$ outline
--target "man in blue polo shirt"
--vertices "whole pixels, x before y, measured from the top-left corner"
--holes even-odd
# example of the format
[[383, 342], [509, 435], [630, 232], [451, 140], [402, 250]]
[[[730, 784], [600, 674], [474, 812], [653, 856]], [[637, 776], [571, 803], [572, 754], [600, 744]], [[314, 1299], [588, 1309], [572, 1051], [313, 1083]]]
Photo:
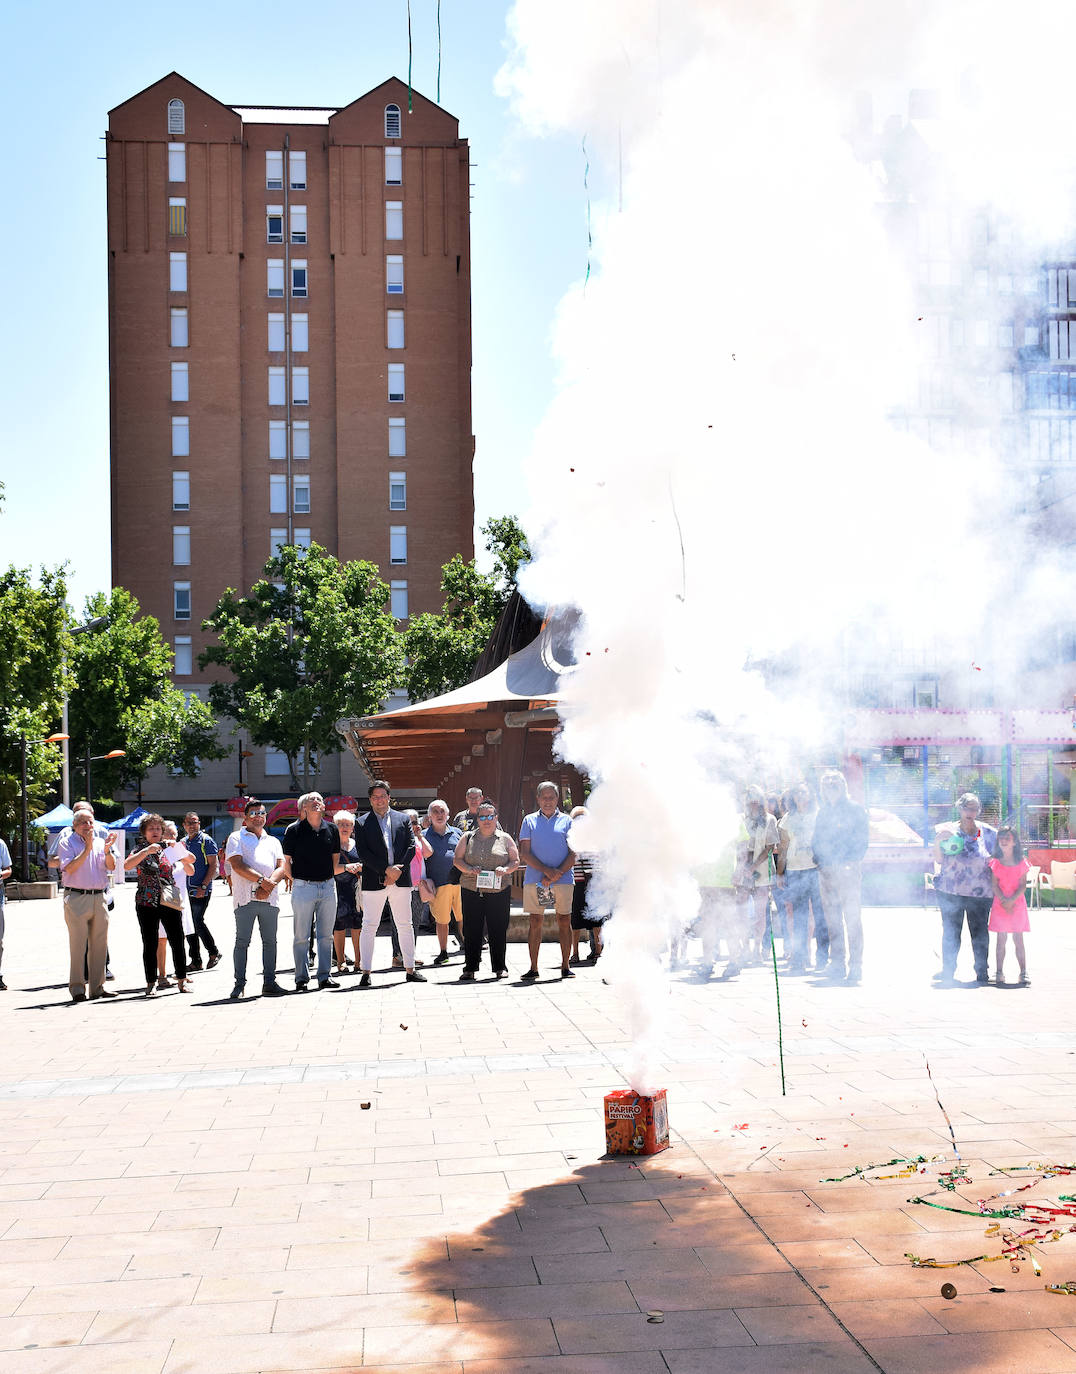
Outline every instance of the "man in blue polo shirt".
[[526, 864], [524, 879], [524, 909], [530, 919], [528, 942], [531, 967], [522, 977], [528, 982], [538, 978], [538, 960], [543, 930], [544, 913], [538, 895], [539, 885], [549, 888], [553, 894], [562, 959], [561, 978], [570, 978], [575, 976], [569, 965], [571, 952], [571, 916], [574, 887], [573, 869], [576, 857], [567, 841], [572, 819], [559, 808], [559, 787], [551, 781], [543, 781], [537, 788], [538, 810], [524, 817], [520, 828], [519, 847], [521, 860]]
[[205, 945], [208, 956], [208, 968], [212, 970], [220, 961], [220, 952], [204, 919], [212, 894], [212, 887], [218, 864], [218, 846], [211, 836], [202, 830], [198, 813], [191, 811], [184, 816], [185, 844], [195, 861], [195, 867], [188, 877], [188, 895], [195, 932], [187, 937], [190, 957], [188, 964], [189, 971], [199, 971], [203, 968], [198, 939]]

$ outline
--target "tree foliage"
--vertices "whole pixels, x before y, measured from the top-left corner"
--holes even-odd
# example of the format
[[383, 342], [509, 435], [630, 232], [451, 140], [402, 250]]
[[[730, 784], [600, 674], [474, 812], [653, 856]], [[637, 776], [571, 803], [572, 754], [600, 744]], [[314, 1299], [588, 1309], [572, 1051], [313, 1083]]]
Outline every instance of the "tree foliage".
[[464, 562], [459, 555], [443, 566], [441, 584], [444, 601], [441, 612], [412, 616], [404, 636], [408, 664], [404, 680], [410, 699], [415, 703], [451, 690], [469, 681], [476, 661], [517, 584], [518, 571], [531, 557], [524, 531], [513, 515], [489, 519], [480, 529], [493, 564], [490, 573], [479, 572], [474, 561]]
[[110, 794], [119, 786], [139, 783], [154, 766], [166, 765], [192, 777], [200, 772], [200, 761], [226, 756], [228, 751], [217, 742], [214, 717], [206, 704], [176, 688], [171, 682], [172, 650], [164, 640], [156, 617], [142, 615], [138, 600], [125, 588], [115, 588], [110, 595], [99, 593], [86, 599], [85, 620], [107, 616], [107, 625], [73, 637], [70, 659], [75, 682], [69, 702], [72, 766], [77, 770], [88, 749], [91, 756], [125, 748], [126, 758], [93, 764], [94, 788], [99, 798]]
[[[64, 677], [63, 664], [67, 633], [66, 582], [65, 569], [41, 570], [36, 584], [29, 570], [10, 567], [0, 573], [0, 625], [3, 629], [0, 651], [0, 767], [0, 834], [11, 837], [17, 828], [21, 811], [20, 791], [21, 735], [32, 741], [60, 730]], [[27, 748], [27, 773], [31, 815], [48, 802], [48, 785], [59, 775], [62, 755], [58, 746], [42, 744]]]
[[342, 563], [315, 543], [307, 551], [288, 546], [265, 565], [264, 576], [245, 597], [228, 590], [202, 627], [215, 633], [218, 641], [198, 658], [202, 669], [214, 664], [228, 670], [234, 680], [212, 683], [209, 699], [215, 710], [238, 721], [255, 745], [275, 747], [287, 756], [294, 786], [299, 787], [300, 759], [304, 778], [309, 772], [309, 751], [338, 752], [344, 745], [334, 726], [342, 717], [375, 713], [401, 677], [402, 649], [393, 618], [386, 609], [390, 591], [374, 564], [364, 561]]

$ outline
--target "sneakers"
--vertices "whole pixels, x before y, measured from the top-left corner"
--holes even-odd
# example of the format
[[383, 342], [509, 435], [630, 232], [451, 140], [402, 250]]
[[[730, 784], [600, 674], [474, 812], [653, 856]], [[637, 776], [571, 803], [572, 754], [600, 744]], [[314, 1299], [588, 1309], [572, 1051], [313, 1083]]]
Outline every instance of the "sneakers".
[[263, 984], [262, 989], [262, 996], [267, 997], [280, 997], [288, 995], [287, 990], [274, 981], [273, 983]]
[[339, 982], [330, 977], [329, 978], [318, 980], [318, 986], [320, 990], [333, 989], [338, 989], [340, 986]]
[[105, 981], [115, 981], [115, 975], [110, 968], [106, 968]]
[[436, 956], [433, 961], [433, 966], [436, 967], [441, 966], [448, 962], [450, 957], [447, 951], [443, 951]]
[[362, 972], [358, 986], [361, 989], [369, 989], [371, 986], [371, 980], [369, 972]]
[[297, 992], [301, 992], [305, 993], [308, 989], [308, 981], [297, 981], [295, 987]]
[[425, 983], [427, 980], [424, 975], [416, 971], [411, 971], [406, 974], [406, 981], [413, 983]]

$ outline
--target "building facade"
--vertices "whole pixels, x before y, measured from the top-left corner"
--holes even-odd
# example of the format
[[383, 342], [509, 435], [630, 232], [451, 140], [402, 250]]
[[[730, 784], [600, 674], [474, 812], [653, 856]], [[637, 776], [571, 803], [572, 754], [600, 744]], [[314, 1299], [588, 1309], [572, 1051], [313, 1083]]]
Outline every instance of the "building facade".
[[[248, 590], [277, 546], [317, 542], [342, 559], [367, 559], [379, 565], [397, 618], [440, 607], [440, 569], [455, 554], [473, 554], [469, 206], [469, 150], [452, 115], [391, 78], [343, 108], [290, 109], [230, 107], [174, 72], [111, 111], [107, 138], [113, 584], [128, 587], [174, 645], [176, 685], [205, 696], [208, 682], [196, 665], [207, 640], [200, 626], [226, 588]], [[235, 757], [194, 779], [151, 779], [144, 793], [156, 803], [223, 802], [236, 791], [239, 763]], [[289, 790], [286, 766], [272, 751], [256, 750], [241, 763], [248, 787], [270, 793]], [[346, 757], [322, 761], [322, 791], [354, 791]]]

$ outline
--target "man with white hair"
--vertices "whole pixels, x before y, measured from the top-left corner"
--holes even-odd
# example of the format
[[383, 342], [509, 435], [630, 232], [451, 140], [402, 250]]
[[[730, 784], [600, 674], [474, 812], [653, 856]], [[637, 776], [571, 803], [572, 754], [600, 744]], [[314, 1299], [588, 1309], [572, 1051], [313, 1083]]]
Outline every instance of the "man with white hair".
[[71, 831], [61, 843], [58, 852], [64, 884], [64, 915], [69, 934], [70, 967], [69, 986], [73, 1002], [85, 1001], [88, 987], [91, 1000], [115, 996], [104, 988], [108, 921], [106, 898], [109, 876], [115, 867], [115, 832], [107, 832], [107, 839], [99, 838], [94, 832], [93, 815], [84, 810], [75, 814]]
[[335, 876], [343, 872], [340, 837], [336, 826], [325, 818], [325, 804], [320, 792], [310, 792], [298, 798], [299, 819], [286, 828], [282, 843], [286, 875], [292, 882], [294, 974], [297, 992], [306, 992], [309, 982], [307, 951], [312, 928], [316, 931], [318, 987], [324, 990], [340, 987], [331, 974], [337, 895]]
[[825, 976], [830, 981], [860, 982], [862, 974], [863, 936], [861, 913], [861, 863], [869, 844], [869, 821], [866, 809], [850, 800], [844, 775], [834, 769], [823, 773], [820, 781], [821, 803], [817, 814], [812, 840], [813, 854], [818, 867], [821, 900], [830, 936], [829, 966]]
[[459, 872], [453, 861], [456, 847], [462, 836], [461, 829], [448, 825], [449, 807], [443, 799], [436, 799], [428, 807], [430, 824], [424, 832], [424, 838], [432, 850], [426, 861], [426, 879], [433, 889], [430, 905], [435, 923], [440, 952], [433, 961], [435, 966], [442, 965], [448, 961], [448, 937], [450, 926], [454, 925], [458, 947], [462, 948], [462, 902]]
[[525, 911], [530, 919], [528, 939], [530, 969], [522, 975], [523, 980], [532, 981], [538, 977], [538, 958], [543, 935], [544, 912], [538, 896], [538, 886], [544, 886], [553, 893], [561, 953], [561, 978], [575, 977], [570, 965], [571, 947], [571, 917], [574, 887], [574, 866], [576, 857], [567, 841], [572, 819], [559, 807], [560, 793], [557, 784], [551, 781], [542, 781], [537, 788], [538, 809], [522, 819], [519, 840], [520, 859], [526, 865], [523, 894]]
[[[96, 820], [93, 806], [88, 800], [74, 802], [72, 809], [73, 815], [72, 825], [62, 829], [56, 837], [52, 853], [48, 860], [48, 868], [60, 869], [59, 847], [73, 832], [74, 821], [80, 813], [87, 813], [91, 819], [93, 835], [97, 838], [105, 841], [112, 833], [114, 850], [117, 862], [122, 872], [125, 845], [122, 831], [112, 831], [109, 826]], [[107, 916], [110, 920], [115, 905], [112, 890], [114, 874], [110, 871], [104, 893]], [[106, 946], [105, 981], [114, 981], [114, 975], [111, 970], [109, 953]], [[89, 982], [88, 962], [84, 972]]]

